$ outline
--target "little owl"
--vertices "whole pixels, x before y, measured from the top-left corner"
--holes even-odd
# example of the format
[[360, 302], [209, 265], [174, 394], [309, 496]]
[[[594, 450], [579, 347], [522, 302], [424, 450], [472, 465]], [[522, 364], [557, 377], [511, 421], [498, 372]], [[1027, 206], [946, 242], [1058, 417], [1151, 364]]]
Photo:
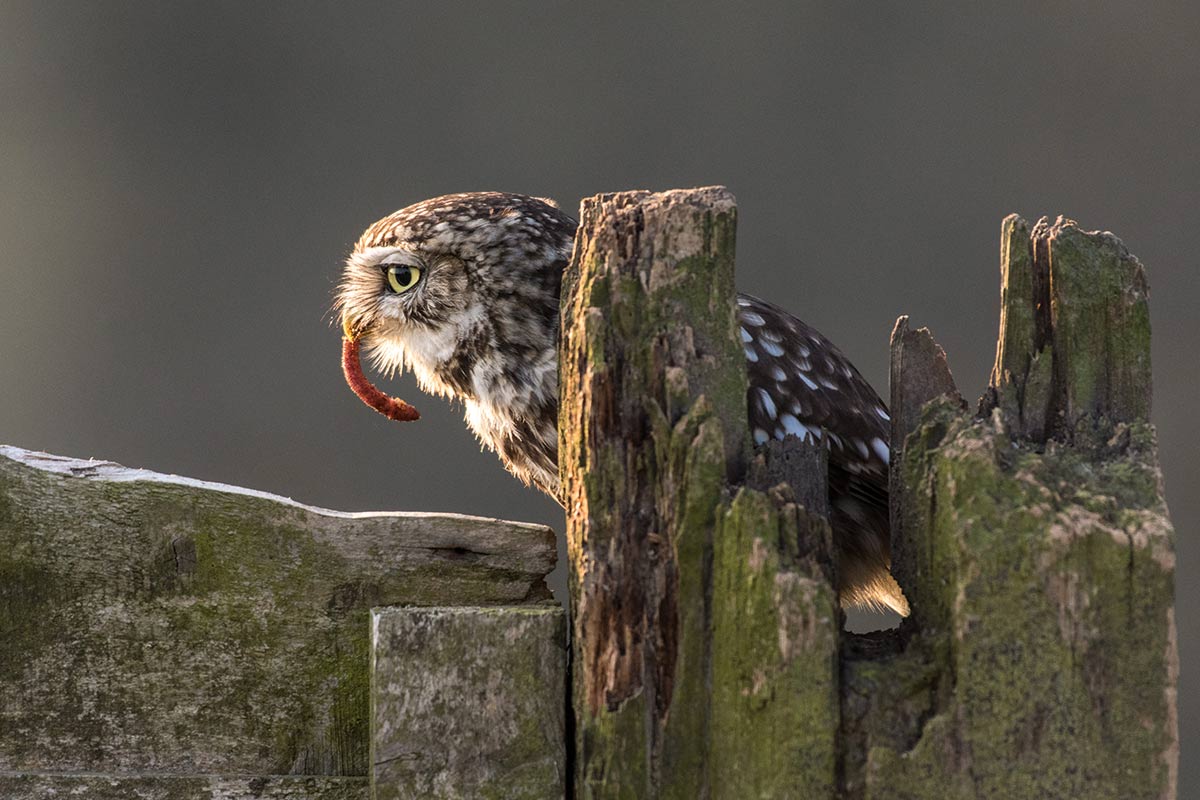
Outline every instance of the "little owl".
[[[345, 330], [364, 345], [377, 367], [387, 372], [411, 369], [424, 391], [462, 401], [467, 424], [515, 476], [558, 499], [557, 436], [559, 309], [561, 278], [570, 256], [577, 223], [549, 200], [514, 194], [481, 192], [442, 196], [412, 205], [375, 222], [362, 234], [346, 263], [335, 301]], [[840, 596], [847, 605], [885, 606], [906, 615], [907, 603], [890, 573], [887, 473], [889, 422], [886, 406], [846, 357], [816, 330], [772, 304], [747, 295], [737, 296], [737, 314], [749, 377], [747, 404], [749, 425], [756, 444], [792, 435], [824, 444], [828, 450], [831, 521], [839, 562]]]

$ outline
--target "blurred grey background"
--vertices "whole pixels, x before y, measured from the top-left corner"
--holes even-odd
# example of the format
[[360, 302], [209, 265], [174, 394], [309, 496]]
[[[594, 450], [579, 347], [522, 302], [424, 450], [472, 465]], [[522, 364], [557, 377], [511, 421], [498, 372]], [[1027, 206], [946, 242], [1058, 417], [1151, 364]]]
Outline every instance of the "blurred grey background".
[[1200, 795], [1200, 623], [1189, 612], [1200, 600], [1200, 568], [1196, 385], [1200, 292], [1200, 5], [1192, 3], [1022, 5], [790, 4], [785, 11], [736, 3], [687, 3], [673, 7], [428, 3], [56, 3], [4, 0], [0, 19], [0, 442], [249, 486], [340, 509], [449, 510], [564, 525], [556, 505], [513, 480], [467, 431], [456, 408], [420, 394], [408, 377], [385, 385], [422, 409], [421, 423], [400, 427], [367, 410], [341, 382], [338, 333], [326, 316], [340, 261], [364, 226], [397, 208], [443, 192], [494, 189], [557, 197], [568, 210], [596, 191], [726, 183], [740, 198], [739, 287], [790, 308], [836, 341], [886, 398], [888, 333], [899, 313], [931, 328], [945, 347], [963, 393], [978, 396], [992, 362], [998, 317], [998, 234], [1003, 215], [1069, 214], [1086, 227], [1114, 230], [1148, 267], [1152, 290], [1157, 421], [1168, 495], [1179, 536], [1178, 599], [1181, 655], [1182, 797]]

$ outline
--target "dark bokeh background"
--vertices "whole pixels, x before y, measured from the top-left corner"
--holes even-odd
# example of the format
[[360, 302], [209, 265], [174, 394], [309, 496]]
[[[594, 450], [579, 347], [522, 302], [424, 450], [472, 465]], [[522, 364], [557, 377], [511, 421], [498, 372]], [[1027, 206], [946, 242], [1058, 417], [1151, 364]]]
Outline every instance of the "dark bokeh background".
[[1195, 616], [1200, 568], [1196, 391], [1200, 229], [1200, 4], [1102, 4], [923, 10], [912, 4], [798, 4], [781, 16], [735, 3], [691, 3], [668, 9], [460, 4], [49, 3], [6, 1], [0, 17], [0, 442], [256, 487], [337, 509], [449, 510], [546, 522], [562, 530], [558, 507], [514, 481], [476, 444], [453, 407], [418, 394], [409, 378], [388, 387], [418, 404], [425, 417], [402, 428], [365, 409], [340, 382], [338, 337], [326, 314], [341, 260], [363, 226], [398, 207], [451, 191], [497, 189], [557, 197], [567, 209], [596, 191], [725, 183], [740, 197], [739, 286], [792, 309], [837, 342], [886, 396], [888, 333], [903, 312], [940, 337], [964, 392], [979, 394], [992, 361], [997, 322], [999, 222], [1006, 213], [1071, 215], [1086, 226], [1115, 230], [1148, 267], [1153, 293], [1156, 408], [1169, 498], [1178, 530], [1183, 797], [1200, 793], [1200, 627]]

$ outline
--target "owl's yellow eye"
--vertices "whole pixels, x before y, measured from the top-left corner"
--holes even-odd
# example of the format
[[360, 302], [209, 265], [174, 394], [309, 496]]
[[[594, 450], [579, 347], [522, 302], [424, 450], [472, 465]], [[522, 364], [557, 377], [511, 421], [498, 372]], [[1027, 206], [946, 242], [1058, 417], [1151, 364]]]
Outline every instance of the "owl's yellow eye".
[[412, 288], [419, 281], [421, 274], [421, 269], [414, 266], [399, 264], [389, 265], [387, 272], [387, 279], [390, 290], [397, 294], [402, 293]]

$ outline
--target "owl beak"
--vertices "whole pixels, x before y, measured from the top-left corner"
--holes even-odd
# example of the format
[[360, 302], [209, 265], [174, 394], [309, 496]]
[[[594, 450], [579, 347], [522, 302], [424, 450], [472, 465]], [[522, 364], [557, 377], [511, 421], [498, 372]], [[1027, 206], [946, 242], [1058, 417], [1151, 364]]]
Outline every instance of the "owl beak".
[[342, 325], [345, 338], [350, 341], [357, 341], [362, 334], [364, 327], [361, 320], [353, 318], [347, 315], [343, 315]]

